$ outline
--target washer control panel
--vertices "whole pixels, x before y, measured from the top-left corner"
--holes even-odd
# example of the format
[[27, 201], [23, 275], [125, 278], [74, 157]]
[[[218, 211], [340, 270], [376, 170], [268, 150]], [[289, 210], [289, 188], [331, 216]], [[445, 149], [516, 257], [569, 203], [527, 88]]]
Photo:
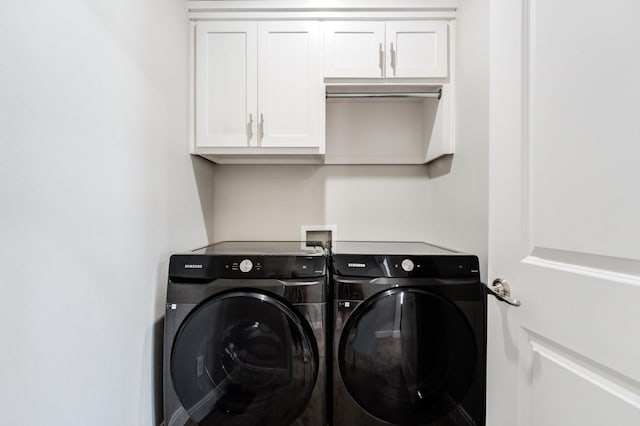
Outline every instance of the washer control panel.
[[230, 258], [223, 261], [225, 271], [238, 272], [242, 275], [248, 274], [251, 272], [258, 272], [262, 271], [263, 263], [262, 259], [256, 258], [252, 259], [246, 258]]
[[246, 273], [251, 271], [253, 267], [253, 263], [251, 260], [247, 259], [244, 259], [240, 262], [239, 267], [240, 271]]
[[407, 259], [402, 260], [401, 265], [402, 269], [406, 272], [410, 272], [413, 271], [414, 267], [415, 267], [414, 262], [410, 259], [407, 258]]
[[272, 256], [254, 255], [220, 255], [216, 256], [190, 255], [179, 255], [172, 255], [170, 262], [169, 278], [174, 281], [190, 282], [195, 281], [206, 281], [218, 278], [236, 278], [255, 279], [274, 278], [285, 279], [294, 278], [317, 277], [326, 275], [326, 258], [322, 256], [302, 256], [276, 255]]

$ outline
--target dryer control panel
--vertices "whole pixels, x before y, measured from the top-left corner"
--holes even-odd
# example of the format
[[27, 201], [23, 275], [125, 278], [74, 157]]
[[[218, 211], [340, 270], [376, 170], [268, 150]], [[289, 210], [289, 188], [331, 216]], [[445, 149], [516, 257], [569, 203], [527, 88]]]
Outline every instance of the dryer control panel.
[[454, 278], [479, 277], [479, 264], [477, 256], [464, 254], [448, 255], [381, 255], [359, 254], [333, 254], [332, 259], [332, 272], [337, 275], [346, 276], [372, 277], [408, 278], [421, 277], [444, 278]]

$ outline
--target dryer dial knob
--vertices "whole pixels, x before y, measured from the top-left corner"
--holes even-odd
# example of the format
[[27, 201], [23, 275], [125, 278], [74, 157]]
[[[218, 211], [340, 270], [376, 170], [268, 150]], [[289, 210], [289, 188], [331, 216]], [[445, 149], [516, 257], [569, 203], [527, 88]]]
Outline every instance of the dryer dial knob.
[[401, 264], [402, 269], [407, 272], [409, 272], [413, 271], [414, 267], [414, 263], [412, 260], [408, 259], [404, 259]]
[[245, 259], [240, 262], [239, 267], [240, 271], [246, 273], [251, 271], [253, 267], [253, 265], [252, 261], [248, 259]]

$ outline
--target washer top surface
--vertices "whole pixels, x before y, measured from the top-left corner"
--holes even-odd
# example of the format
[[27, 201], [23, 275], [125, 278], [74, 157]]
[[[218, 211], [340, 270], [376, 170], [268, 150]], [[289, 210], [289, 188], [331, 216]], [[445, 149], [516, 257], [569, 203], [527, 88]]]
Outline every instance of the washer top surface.
[[441, 247], [422, 242], [389, 242], [373, 241], [369, 242], [365, 241], [342, 241], [336, 243], [332, 250], [334, 254], [348, 254], [371, 255], [448, 255], [464, 254], [459, 252]]
[[304, 246], [304, 244], [298, 241], [226, 241], [209, 245], [199, 249], [193, 250], [192, 254], [201, 255], [236, 255], [289, 256], [324, 256], [324, 248], [317, 246]]

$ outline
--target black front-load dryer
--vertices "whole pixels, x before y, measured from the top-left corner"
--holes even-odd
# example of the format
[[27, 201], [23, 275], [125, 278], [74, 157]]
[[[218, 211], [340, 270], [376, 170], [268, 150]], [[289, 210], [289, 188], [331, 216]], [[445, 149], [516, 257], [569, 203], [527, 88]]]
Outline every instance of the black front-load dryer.
[[327, 282], [325, 251], [318, 247], [306, 247], [294, 242], [222, 242], [186, 254], [174, 255], [170, 259], [164, 334], [164, 413], [166, 426], [203, 425], [326, 426], [325, 301]]
[[335, 245], [331, 258], [332, 288], [334, 292], [333, 327], [333, 426], [360, 425], [375, 425], [484, 426], [485, 422], [486, 298], [484, 285], [480, 281], [478, 261], [476, 256], [459, 253], [422, 243], [399, 243], [343, 242]]

